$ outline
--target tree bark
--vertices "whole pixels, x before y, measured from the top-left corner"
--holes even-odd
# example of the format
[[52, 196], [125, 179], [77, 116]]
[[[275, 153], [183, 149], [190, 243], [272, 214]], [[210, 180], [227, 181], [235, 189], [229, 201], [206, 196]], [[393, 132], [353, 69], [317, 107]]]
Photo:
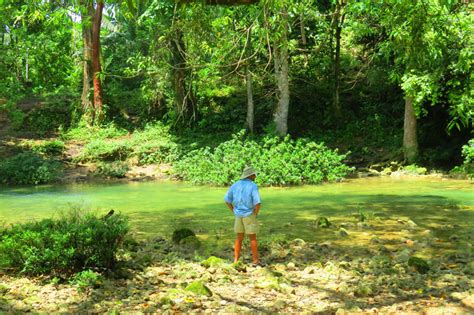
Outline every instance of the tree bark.
[[93, 98], [94, 106], [94, 124], [99, 124], [102, 120], [104, 115], [103, 111], [102, 94], [102, 88], [101, 81], [99, 77], [99, 73], [101, 72], [100, 51], [100, 32], [102, 16], [102, 13], [104, 5], [104, 0], [98, 0], [96, 6], [95, 12], [93, 17], [92, 30], [92, 67], [94, 94]]
[[334, 115], [338, 120], [342, 115], [340, 104], [340, 53], [341, 39], [342, 25], [344, 21], [345, 15], [341, 12], [344, 5], [343, 0], [337, 0], [335, 9], [334, 18], [335, 46], [336, 44], [334, 55], [334, 85], [333, 104]]
[[188, 90], [186, 86], [186, 68], [185, 45], [183, 39], [183, 32], [179, 29], [177, 29], [173, 32], [175, 36], [172, 38], [170, 43], [172, 56], [172, 70], [175, 108], [177, 112], [177, 122], [187, 123], [192, 118], [193, 112]]
[[87, 8], [84, 8], [81, 13], [82, 27], [83, 49], [83, 85], [81, 99], [82, 108], [82, 112], [88, 123], [92, 123], [94, 119], [94, 114], [93, 105], [90, 98], [90, 94], [92, 74], [92, 28], [91, 19], [94, 13], [94, 10], [92, 2], [87, 4]]
[[[246, 123], [247, 127], [252, 134], [254, 131], [254, 113], [253, 90], [253, 84], [252, 75], [250, 69], [251, 65], [251, 61], [248, 59], [246, 69], [246, 77], [247, 99], [247, 110]], [[250, 28], [247, 35], [247, 41], [246, 45], [247, 53], [248, 58], [251, 54], [251, 28]]]
[[413, 99], [410, 97], [406, 97], [405, 100], [404, 130], [403, 144], [404, 160], [411, 164], [415, 162], [418, 156], [417, 126], [416, 117], [415, 112], [413, 106]]
[[301, 42], [301, 46], [304, 51], [303, 52], [304, 62], [304, 66], [307, 67], [308, 65], [308, 55], [306, 51], [307, 47], [307, 35], [306, 37], [305, 23], [304, 16], [301, 12], [300, 17], [300, 24]]
[[290, 96], [289, 85], [289, 76], [288, 53], [288, 14], [286, 8], [282, 8], [280, 12], [280, 18], [281, 32], [274, 44], [274, 55], [275, 73], [277, 84], [277, 94], [278, 102], [274, 115], [274, 119], [277, 134], [282, 137], [287, 134], [287, 126]]

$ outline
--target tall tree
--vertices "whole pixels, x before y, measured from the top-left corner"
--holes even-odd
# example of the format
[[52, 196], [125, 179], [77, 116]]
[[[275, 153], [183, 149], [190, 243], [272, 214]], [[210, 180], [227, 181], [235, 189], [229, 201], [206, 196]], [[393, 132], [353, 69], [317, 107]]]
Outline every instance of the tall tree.
[[247, 103], [247, 107], [246, 124], [248, 129], [253, 133], [254, 131], [254, 111], [253, 88], [253, 82], [251, 68], [252, 41], [251, 40], [252, 30], [252, 26], [250, 26], [247, 32], [246, 47], [247, 55], [246, 53], [247, 58], [246, 71], [246, 81]]
[[284, 137], [288, 131], [288, 117], [290, 97], [289, 76], [289, 49], [288, 45], [289, 27], [289, 17], [285, 1], [273, 1], [270, 5], [270, 11], [273, 16], [273, 22], [270, 26], [273, 34], [273, 49], [272, 51], [274, 63], [274, 70], [277, 87], [277, 105], [274, 112], [274, 120], [277, 135]]
[[180, 21], [180, 5], [175, 3], [170, 36], [170, 44], [172, 75], [174, 95], [174, 102], [177, 116], [176, 119], [176, 123], [187, 124], [196, 120], [196, 110], [194, 106], [194, 99], [192, 94], [192, 90], [189, 86], [190, 81], [187, 77], [186, 46], [183, 37], [183, 32]]
[[333, 102], [332, 102], [334, 114], [337, 119], [341, 118], [340, 93], [340, 81], [341, 63], [340, 59], [341, 51], [341, 36], [344, 22], [346, 15], [344, 10], [346, 5], [346, 0], [336, 0], [335, 2], [332, 21], [331, 25], [333, 34], [332, 41], [335, 41], [334, 45], [335, 45], [332, 56], [333, 62]]
[[[104, 4], [104, 0], [97, 0], [94, 4], [93, 0], [85, 0], [81, 4], [81, 20], [82, 24], [83, 48], [83, 89], [81, 98], [83, 111], [87, 121], [92, 124], [100, 124], [104, 118], [101, 76], [101, 51], [100, 38], [102, 18]], [[93, 96], [91, 101], [90, 94], [90, 84], [92, 80]]]

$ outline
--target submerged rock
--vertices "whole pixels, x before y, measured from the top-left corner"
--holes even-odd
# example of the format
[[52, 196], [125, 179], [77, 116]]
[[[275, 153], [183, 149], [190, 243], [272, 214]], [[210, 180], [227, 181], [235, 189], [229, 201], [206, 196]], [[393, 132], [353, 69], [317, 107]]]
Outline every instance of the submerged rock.
[[424, 273], [428, 272], [430, 268], [428, 263], [423, 259], [415, 256], [413, 256], [409, 258], [408, 263], [409, 266], [414, 268], [414, 269], [420, 273]]
[[331, 225], [330, 221], [325, 217], [319, 217], [316, 221], [316, 227], [323, 228], [329, 228]]
[[191, 230], [187, 228], [181, 228], [183, 229], [178, 229], [173, 232], [172, 237], [172, 241], [177, 244], [178, 244], [184, 239], [191, 236], [196, 236], [194, 232]]
[[179, 244], [180, 245], [186, 248], [186, 249], [193, 250], [197, 249], [201, 247], [201, 243], [199, 239], [195, 236], [188, 236], [180, 241]]
[[348, 237], [349, 235], [348, 231], [346, 229], [342, 228], [340, 228], [338, 232], [338, 235], [342, 237]]

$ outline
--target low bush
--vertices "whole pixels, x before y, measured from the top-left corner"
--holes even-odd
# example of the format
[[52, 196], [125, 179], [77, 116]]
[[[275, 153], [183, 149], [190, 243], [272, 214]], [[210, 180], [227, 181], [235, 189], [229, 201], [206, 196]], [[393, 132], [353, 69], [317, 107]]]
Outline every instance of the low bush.
[[175, 163], [174, 172], [178, 177], [195, 183], [206, 184], [227, 185], [238, 179], [245, 165], [252, 165], [257, 169], [258, 173], [256, 182], [265, 185], [282, 185], [317, 184], [326, 181], [338, 180], [345, 176], [352, 169], [343, 163], [346, 156], [328, 148], [322, 143], [317, 143], [304, 139], [292, 140], [288, 136], [283, 139], [276, 137], [266, 137], [259, 141], [247, 138], [243, 130], [233, 136], [231, 140], [222, 143], [213, 150], [208, 147], [191, 151]]
[[40, 184], [49, 183], [55, 181], [62, 173], [63, 168], [61, 163], [52, 160], [46, 159], [38, 154], [33, 152], [24, 152], [0, 161], [0, 183], [7, 184]]
[[147, 125], [143, 130], [136, 130], [130, 137], [119, 139], [108, 139], [99, 137], [86, 144], [83, 151], [75, 160], [79, 162], [91, 162], [125, 160], [129, 158], [136, 158], [139, 165], [146, 165], [156, 163], [173, 162], [178, 156], [178, 145], [171, 139], [168, 128], [160, 123]]
[[462, 147], [462, 155], [464, 158], [463, 168], [466, 173], [472, 177], [474, 177], [474, 139], [471, 139], [468, 143]]
[[99, 273], [89, 269], [87, 270], [81, 271], [72, 276], [69, 282], [72, 284], [77, 286], [79, 291], [83, 291], [88, 288], [96, 288], [100, 286], [103, 282], [103, 276]]
[[48, 141], [48, 140], [44, 141], [40, 141], [28, 140], [23, 143], [23, 146], [32, 151], [38, 153], [53, 156], [57, 155], [61, 155], [64, 152], [65, 148], [65, 144], [63, 141], [55, 139], [55, 140]]
[[99, 126], [89, 127], [85, 122], [81, 122], [78, 126], [67, 131], [61, 134], [62, 138], [67, 140], [86, 141], [96, 140], [100, 140], [118, 137], [123, 136], [128, 134], [128, 131], [117, 127], [113, 124], [109, 124], [104, 126], [97, 127]]
[[12, 268], [22, 273], [34, 275], [42, 274], [59, 275], [68, 275], [88, 269], [98, 270], [113, 267], [116, 261], [115, 256], [121, 241], [129, 229], [127, 218], [119, 214], [115, 214], [106, 218], [100, 218], [93, 214], [74, 209], [56, 220], [49, 219], [38, 222], [14, 225], [0, 232], [0, 261], [3, 267]]
[[403, 172], [412, 175], [424, 175], [427, 173], [427, 169], [423, 167], [421, 167], [415, 164], [411, 164], [411, 165], [404, 166], [401, 170]]
[[121, 161], [117, 161], [110, 163], [102, 162], [98, 164], [98, 173], [104, 176], [117, 178], [121, 178], [125, 177], [126, 174], [129, 169], [128, 165], [125, 163]]
[[119, 160], [123, 161], [128, 158], [133, 149], [130, 143], [126, 140], [114, 140], [110, 141], [104, 140], [93, 140], [86, 144], [83, 150], [80, 155], [75, 158], [75, 161], [80, 162], [114, 161]]

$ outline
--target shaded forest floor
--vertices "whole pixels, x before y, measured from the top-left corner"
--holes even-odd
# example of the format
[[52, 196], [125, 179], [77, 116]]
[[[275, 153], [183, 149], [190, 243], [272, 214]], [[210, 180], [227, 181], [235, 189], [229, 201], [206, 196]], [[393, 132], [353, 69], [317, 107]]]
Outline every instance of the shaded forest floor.
[[[159, 237], [138, 242], [129, 239], [124, 242], [125, 248], [120, 252], [117, 270], [105, 272], [104, 277], [88, 285], [73, 283], [61, 279], [44, 277], [31, 278], [0, 275], [0, 312], [81, 312], [104, 313], [118, 312], [145, 313], [153, 312], [169, 314], [194, 312], [215, 313], [260, 313], [264, 314], [298, 312], [338, 314], [353, 313], [408, 314], [470, 314], [474, 312], [474, 263], [472, 259], [472, 229], [467, 225], [439, 227], [441, 230], [427, 230], [404, 218], [383, 222], [375, 221], [342, 224], [327, 229], [327, 233], [334, 233], [338, 237], [332, 242], [306, 242], [301, 239], [272, 238], [265, 235], [260, 244], [262, 260], [267, 263], [265, 267], [246, 265], [250, 261], [248, 244], [244, 245], [244, 263], [231, 264], [232, 251], [230, 239], [224, 247], [212, 248], [212, 240], [200, 238], [200, 243], [189, 242], [178, 245]], [[428, 269], [419, 268], [409, 262], [413, 256], [426, 258]], [[374, 234], [369, 241], [361, 241], [354, 235], [357, 230]]]

